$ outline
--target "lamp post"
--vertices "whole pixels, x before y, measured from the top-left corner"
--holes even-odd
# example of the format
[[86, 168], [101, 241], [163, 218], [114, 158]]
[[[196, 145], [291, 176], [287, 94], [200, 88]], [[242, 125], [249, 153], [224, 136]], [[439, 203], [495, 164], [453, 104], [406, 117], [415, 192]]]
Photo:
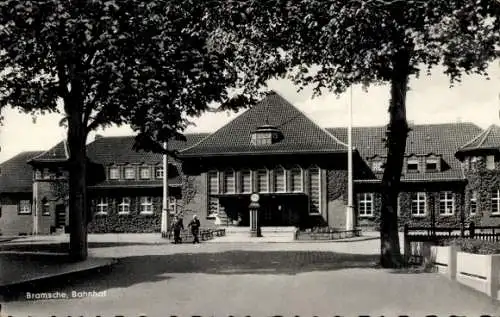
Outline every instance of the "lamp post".
[[[163, 197], [162, 204], [161, 227], [161, 233], [162, 237], [168, 237], [168, 216], [169, 218], [168, 209], [168, 154], [165, 153], [163, 156]], [[164, 142], [164, 149], [168, 151], [168, 142]]]
[[348, 201], [346, 209], [346, 230], [350, 231], [354, 230], [354, 223], [355, 219], [354, 215], [353, 196], [353, 157], [352, 153], [353, 149], [352, 142], [352, 102], [353, 98], [352, 85], [350, 88], [350, 96], [348, 104]]

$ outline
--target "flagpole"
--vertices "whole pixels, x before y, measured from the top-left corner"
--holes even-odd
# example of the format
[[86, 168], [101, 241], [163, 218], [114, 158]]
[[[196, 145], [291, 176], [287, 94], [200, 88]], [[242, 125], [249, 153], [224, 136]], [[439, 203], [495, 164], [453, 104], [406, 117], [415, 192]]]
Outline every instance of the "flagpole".
[[[168, 179], [168, 155], [165, 153], [163, 156], [163, 198], [162, 205], [161, 228], [161, 233], [162, 237], [167, 237], [168, 235]], [[164, 149], [167, 150], [168, 148], [168, 143], [164, 141]]]
[[352, 112], [353, 94], [352, 85], [350, 88], [350, 97], [348, 103], [348, 165], [348, 202], [346, 210], [346, 230], [354, 230], [354, 223], [355, 219], [354, 215], [353, 196], [353, 157], [352, 134], [352, 120], [353, 116]]

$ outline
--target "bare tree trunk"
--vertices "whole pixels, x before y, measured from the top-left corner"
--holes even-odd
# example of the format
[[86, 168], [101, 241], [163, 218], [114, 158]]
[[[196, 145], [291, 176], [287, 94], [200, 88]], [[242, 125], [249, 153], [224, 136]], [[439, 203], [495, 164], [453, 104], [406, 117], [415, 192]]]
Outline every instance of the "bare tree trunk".
[[409, 73], [409, 55], [405, 52], [401, 52], [395, 56], [393, 64], [393, 73], [391, 81], [391, 97], [389, 110], [390, 116], [390, 120], [387, 132], [387, 144], [388, 152], [386, 166], [382, 181], [381, 189], [382, 197], [381, 220], [380, 228], [381, 232], [381, 258], [380, 263], [382, 267], [387, 268], [401, 267], [403, 264], [403, 259], [400, 252], [400, 248], [397, 213], [397, 201], [404, 158], [407, 136], [409, 130], [406, 118], [406, 96]]
[[83, 124], [80, 120], [81, 116], [77, 113], [73, 113], [69, 116], [68, 125], [68, 143], [70, 152], [69, 185], [69, 195], [70, 251], [70, 257], [75, 261], [82, 261], [86, 259], [88, 255], [87, 244], [87, 196], [86, 171], [87, 167], [86, 152], [86, 133]]

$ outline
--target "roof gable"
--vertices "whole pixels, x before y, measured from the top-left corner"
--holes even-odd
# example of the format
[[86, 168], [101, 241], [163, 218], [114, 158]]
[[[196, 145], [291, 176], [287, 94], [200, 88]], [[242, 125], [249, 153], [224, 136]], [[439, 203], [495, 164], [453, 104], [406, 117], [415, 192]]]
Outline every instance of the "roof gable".
[[500, 128], [496, 125], [492, 125], [488, 127], [488, 128], [477, 135], [469, 141], [460, 147], [459, 151], [468, 151], [486, 149], [500, 149]]
[[47, 151], [43, 152], [30, 160], [30, 162], [46, 162], [61, 161], [65, 161], [69, 159], [69, 153], [66, 140], [63, 140]]
[[[251, 154], [282, 153], [346, 152], [348, 146], [339, 140], [329, 132], [322, 128], [277, 93], [271, 92], [268, 96], [215, 132], [205, 138], [195, 145], [182, 151], [180, 156], [191, 156]], [[251, 140], [252, 133], [264, 124], [268, 124], [279, 129], [283, 137], [279, 142], [263, 145], [252, 145]]]

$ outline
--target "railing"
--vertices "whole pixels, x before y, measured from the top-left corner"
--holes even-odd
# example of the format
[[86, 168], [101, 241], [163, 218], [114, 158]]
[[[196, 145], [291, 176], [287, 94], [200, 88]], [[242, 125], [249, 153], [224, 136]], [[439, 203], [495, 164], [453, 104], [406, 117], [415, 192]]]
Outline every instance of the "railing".
[[310, 231], [301, 231], [297, 230], [295, 233], [295, 240], [336, 240], [348, 238], [361, 236], [361, 229], [347, 230], [340, 230], [336, 228], [320, 227], [321, 228], [316, 228]]
[[[215, 237], [220, 237], [225, 236], [226, 232], [225, 233], [225, 229], [200, 229], [199, 233], [199, 237], [200, 241], [205, 241], [213, 239]], [[191, 232], [191, 231], [186, 229], [181, 231], [180, 236], [183, 242], [189, 241], [193, 240], [193, 236]], [[169, 232], [165, 238], [172, 240], [174, 239], [174, 235], [173, 232]]]
[[500, 226], [476, 226], [472, 221], [467, 228], [465, 226], [447, 227], [410, 227], [407, 225], [404, 226], [404, 250], [405, 260], [407, 264], [418, 264], [422, 263], [424, 254], [423, 253], [424, 248], [423, 243], [429, 243], [432, 245], [439, 245], [444, 241], [458, 238], [467, 239], [473, 239], [496, 242], [500, 241]]

